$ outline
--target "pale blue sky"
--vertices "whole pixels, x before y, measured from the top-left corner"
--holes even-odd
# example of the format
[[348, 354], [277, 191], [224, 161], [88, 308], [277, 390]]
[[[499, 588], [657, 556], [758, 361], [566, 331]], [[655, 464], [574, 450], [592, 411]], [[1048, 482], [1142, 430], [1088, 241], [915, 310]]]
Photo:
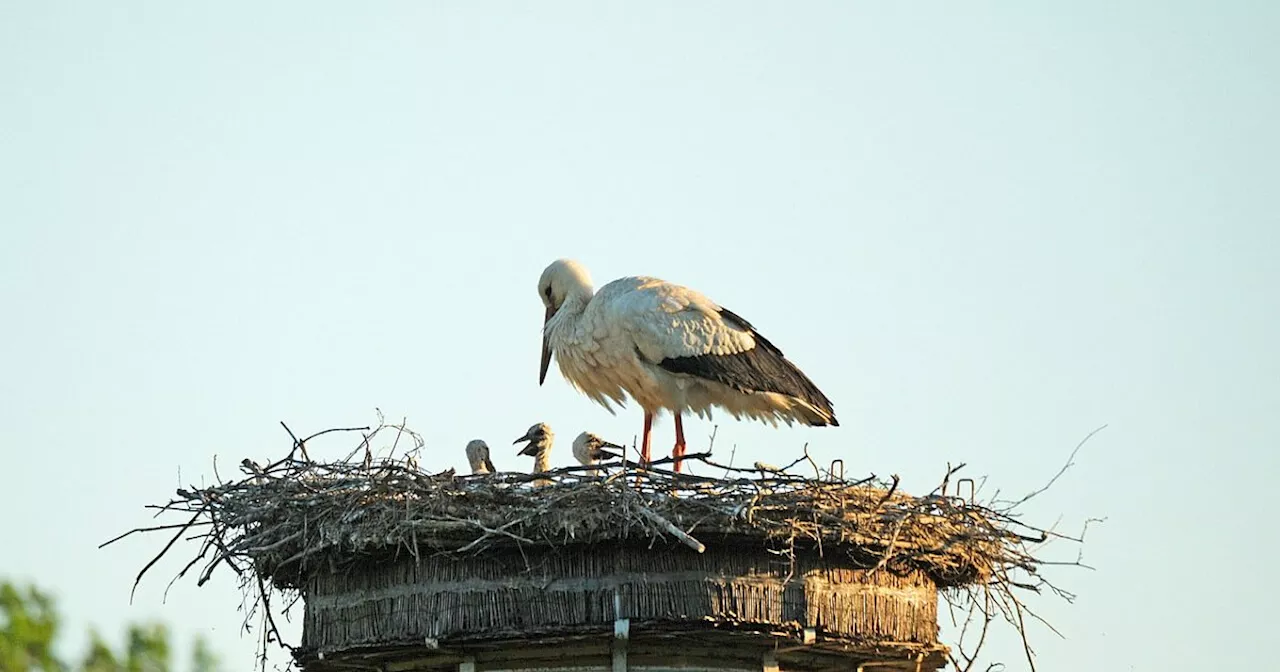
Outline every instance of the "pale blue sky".
[[[78, 653], [89, 624], [115, 637], [125, 621], [163, 617], [184, 637], [206, 632], [234, 670], [250, 666], [255, 639], [238, 635], [240, 595], [230, 577], [160, 593], [181, 560], [164, 562], [129, 605], [132, 577], [164, 541], [159, 537], [96, 550], [101, 541], [148, 520], [143, 507], [210, 473], [210, 460], [268, 459], [288, 446], [279, 419], [302, 431], [371, 422], [375, 405], [425, 434], [427, 468], [463, 467], [462, 445], [473, 436], [490, 440], [498, 468], [529, 468], [508, 444], [535, 421], [547, 420], [565, 441], [584, 428], [627, 441], [641, 429], [638, 410], [610, 416], [553, 374], [538, 388], [539, 272], [560, 255], [585, 262], [599, 284], [624, 274], [652, 274], [695, 287], [749, 319], [813, 377], [835, 403], [840, 429], [777, 429], [722, 419], [717, 445], [744, 460], [785, 461], [806, 441], [822, 460], [844, 457], [851, 471], [902, 474], [906, 490], [928, 491], [951, 460], [1009, 493], [1038, 488], [1088, 430], [1110, 423], [1027, 514], [1074, 532], [1086, 517], [1109, 518], [1090, 534], [1084, 558], [1098, 569], [1054, 572], [1079, 602], [1032, 601], [1069, 639], [1035, 630], [1041, 671], [1243, 669], [1270, 653], [1275, 596], [1263, 560], [1279, 551], [1267, 496], [1280, 472], [1280, 378], [1277, 247], [1280, 242], [1280, 5], [1262, 2], [884, 3], [221, 3], [217, 4], [0, 2], [0, 297], [4, 310], [0, 419], [8, 548], [0, 550], [0, 575], [36, 580], [56, 593], [67, 614], [66, 650]], [[1019, 669], [1019, 649], [1003, 637], [990, 652]], [[667, 449], [672, 425], [661, 423], [655, 445]], [[691, 437], [708, 435], [711, 424], [689, 422]], [[571, 461], [564, 443], [552, 463]]]

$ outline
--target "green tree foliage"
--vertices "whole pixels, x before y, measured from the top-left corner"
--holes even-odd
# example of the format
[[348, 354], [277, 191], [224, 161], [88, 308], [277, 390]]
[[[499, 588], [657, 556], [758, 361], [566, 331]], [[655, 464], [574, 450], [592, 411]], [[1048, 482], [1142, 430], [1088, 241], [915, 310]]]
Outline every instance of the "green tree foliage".
[[26, 672], [31, 670], [50, 671], [64, 669], [53, 656], [53, 645], [59, 624], [52, 598], [32, 586], [20, 589], [8, 581], [0, 583], [0, 670]]
[[162, 625], [156, 624], [147, 626], [130, 626], [128, 633], [128, 650], [125, 668], [127, 672], [169, 672], [169, 649], [167, 629]]
[[[174, 672], [177, 668], [172, 664], [169, 632], [163, 624], [133, 624], [128, 627], [122, 650], [115, 650], [95, 631], [90, 631], [90, 644], [75, 668], [57, 660], [54, 650], [59, 618], [52, 598], [33, 586], [21, 588], [7, 581], [0, 581], [0, 672]], [[194, 643], [189, 669], [195, 672], [219, 672], [219, 663], [203, 638], [198, 637]]]
[[96, 631], [91, 631], [91, 641], [80, 668], [82, 672], [116, 672], [122, 668], [114, 654]]
[[198, 637], [195, 642], [193, 649], [193, 653], [192, 672], [218, 672], [219, 668], [219, 661], [215, 654], [209, 649], [207, 643], [202, 637]]

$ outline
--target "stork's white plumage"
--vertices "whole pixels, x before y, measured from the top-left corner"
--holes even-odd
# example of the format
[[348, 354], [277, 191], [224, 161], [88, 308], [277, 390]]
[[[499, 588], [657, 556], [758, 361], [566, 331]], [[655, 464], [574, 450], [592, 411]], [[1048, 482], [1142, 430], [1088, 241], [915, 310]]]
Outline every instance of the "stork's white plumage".
[[468, 442], [465, 449], [467, 458], [473, 474], [484, 474], [497, 472], [490, 459], [490, 449], [483, 440], [475, 439]]
[[[529, 428], [525, 435], [515, 440], [513, 446], [523, 441], [528, 441], [527, 445], [519, 451], [519, 455], [529, 455], [534, 457], [534, 468], [532, 473], [544, 473], [550, 471], [550, 463], [549, 458], [554, 439], [554, 435], [547, 423], [537, 423]], [[549, 483], [543, 479], [536, 482], [542, 484]]]
[[[599, 471], [593, 466], [603, 459], [619, 457], [625, 449], [621, 445], [608, 442], [593, 433], [584, 431], [573, 441], [572, 450], [574, 456], [581, 465], [593, 467], [587, 472], [594, 476]], [[616, 449], [616, 453], [611, 449]]]
[[621, 406], [628, 395], [645, 410], [641, 461], [650, 460], [650, 435], [653, 417], [665, 409], [675, 415], [675, 471], [679, 471], [685, 448], [681, 415], [687, 411], [710, 419], [712, 406], [720, 407], [735, 417], [759, 420], [776, 426], [779, 421], [814, 426], [838, 426], [831, 403], [815, 384], [747, 321], [690, 288], [647, 276], [620, 277], [595, 291], [586, 268], [571, 259], [560, 259], [547, 266], [538, 281], [538, 292], [546, 308], [539, 382], [543, 384], [553, 351], [563, 376], [576, 388], [615, 414], [611, 401]]

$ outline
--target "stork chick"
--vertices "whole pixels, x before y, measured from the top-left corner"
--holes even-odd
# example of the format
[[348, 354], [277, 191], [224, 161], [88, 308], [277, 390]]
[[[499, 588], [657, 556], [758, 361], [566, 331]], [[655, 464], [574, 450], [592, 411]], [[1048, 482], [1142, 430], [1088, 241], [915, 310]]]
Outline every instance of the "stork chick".
[[[515, 440], [512, 445], [518, 444], [523, 441], [528, 441], [527, 445], [519, 451], [520, 455], [534, 456], [534, 464], [533, 473], [545, 473], [551, 470], [549, 458], [553, 443], [554, 435], [547, 423], [537, 423], [529, 428], [525, 435]], [[549, 484], [547, 480], [541, 479], [535, 482], [541, 485]]]
[[494, 473], [496, 471], [490, 459], [490, 450], [486, 443], [480, 439], [475, 439], [468, 442], [465, 449], [467, 458], [473, 475]]
[[[611, 443], [592, 433], [584, 431], [576, 437], [572, 445], [572, 453], [581, 465], [593, 467], [587, 472], [594, 477], [599, 471], [593, 466], [603, 459], [620, 457], [624, 448], [617, 444]], [[617, 449], [617, 453], [611, 451], [610, 449]]]
[[553, 351], [564, 379], [592, 400], [614, 413], [611, 402], [621, 405], [629, 395], [643, 410], [642, 464], [650, 461], [650, 437], [653, 417], [665, 410], [672, 412], [675, 426], [674, 470], [679, 473], [686, 446], [681, 416], [688, 412], [709, 419], [713, 405], [738, 418], [758, 420], [776, 426], [778, 421], [813, 426], [838, 426], [831, 400], [747, 320], [688, 287], [647, 276], [624, 277], [606, 284], [596, 292], [586, 268], [571, 259], [560, 259], [547, 266], [538, 282], [538, 292], [545, 309], [539, 382], [544, 383]]

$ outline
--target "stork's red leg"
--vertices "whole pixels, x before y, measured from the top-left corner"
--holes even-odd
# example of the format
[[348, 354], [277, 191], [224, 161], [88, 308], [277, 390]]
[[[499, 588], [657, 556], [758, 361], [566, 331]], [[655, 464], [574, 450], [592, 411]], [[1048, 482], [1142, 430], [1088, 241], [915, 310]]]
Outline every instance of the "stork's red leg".
[[686, 446], [682, 424], [682, 413], [678, 411], [674, 413], [675, 419], [675, 425], [676, 441], [673, 452], [674, 464], [674, 471], [679, 474], [684, 453], [685, 455]]
[[640, 461], [642, 466], [647, 466], [650, 461], [650, 438], [653, 419], [653, 414], [647, 411], [644, 413], [644, 422]]

